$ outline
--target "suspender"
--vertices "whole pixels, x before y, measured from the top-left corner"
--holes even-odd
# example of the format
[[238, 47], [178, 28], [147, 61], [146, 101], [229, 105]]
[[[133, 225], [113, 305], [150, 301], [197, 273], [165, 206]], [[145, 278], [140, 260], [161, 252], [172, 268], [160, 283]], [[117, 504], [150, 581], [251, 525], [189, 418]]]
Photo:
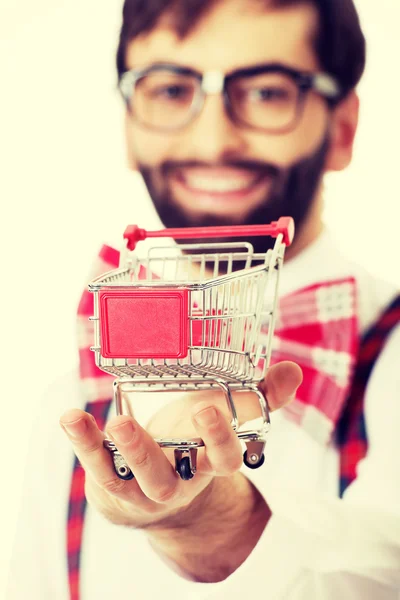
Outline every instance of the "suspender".
[[[87, 503], [84, 490], [85, 476], [84, 471], [77, 458], [75, 458], [72, 475], [70, 491], [67, 526], [67, 546], [68, 576], [70, 596], [70, 600], [80, 600], [80, 563], [84, 521]], [[104, 430], [112, 400], [88, 403], [84, 410], [95, 417], [98, 427], [102, 430]]]
[[349, 397], [336, 430], [336, 440], [340, 455], [340, 471], [339, 492], [341, 498], [349, 485], [353, 482], [357, 475], [357, 465], [367, 454], [368, 445], [364, 412], [364, 400], [366, 387], [374, 365], [389, 335], [396, 325], [400, 323], [400, 294], [384, 312], [376, 323], [367, 331], [361, 342]]
[[[367, 439], [364, 415], [364, 397], [367, 384], [374, 365], [391, 331], [400, 321], [400, 297], [399, 295], [385, 311], [374, 326], [365, 335], [361, 343], [356, 367], [349, 397], [337, 427], [337, 434], [336, 439], [340, 455], [340, 497], [356, 477], [357, 463], [367, 455]], [[80, 561], [86, 503], [84, 491], [84, 472], [77, 459], [75, 459], [71, 481], [67, 528], [67, 547], [70, 600], [80, 600]], [[104, 430], [112, 400], [106, 401], [91, 403], [86, 404], [85, 410], [94, 416], [99, 427]]]

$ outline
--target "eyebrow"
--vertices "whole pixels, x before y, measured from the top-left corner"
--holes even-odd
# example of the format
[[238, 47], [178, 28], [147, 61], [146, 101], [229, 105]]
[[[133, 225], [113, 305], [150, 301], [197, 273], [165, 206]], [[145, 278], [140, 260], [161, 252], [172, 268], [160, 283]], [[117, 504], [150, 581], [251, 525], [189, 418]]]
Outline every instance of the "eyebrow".
[[[237, 68], [224, 73], [224, 76], [228, 78], [233, 76], [237, 76], [251, 74], [255, 75], [259, 72], [261, 73], [266, 71], [277, 71], [307, 74], [312, 74], [311, 70], [275, 61], [274, 62], [260, 63], [256, 63]], [[162, 68], [174, 70], [178, 70], [189, 75], [193, 75], [200, 78], [207, 72], [216, 70], [218, 69], [209, 69], [205, 71], [200, 71], [186, 64], [157, 60], [146, 65], [135, 67], [129, 70], [136, 72], [143, 72], [155, 69]]]

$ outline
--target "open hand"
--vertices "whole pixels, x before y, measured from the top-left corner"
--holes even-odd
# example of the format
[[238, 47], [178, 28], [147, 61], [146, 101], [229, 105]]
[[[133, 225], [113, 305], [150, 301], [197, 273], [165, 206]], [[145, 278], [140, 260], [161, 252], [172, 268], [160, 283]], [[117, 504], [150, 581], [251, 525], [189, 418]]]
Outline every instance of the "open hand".
[[[62, 416], [60, 423], [70, 440], [74, 450], [86, 473], [85, 490], [88, 501], [113, 523], [142, 528], [147, 528], [170, 519], [204, 496], [209, 485], [215, 477], [230, 477], [242, 467], [242, 447], [230, 424], [230, 416], [225, 402], [213, 392], [198, 392], [189, 396], [178, 398], [176, 402], [160, 411], [154, 416], [146, 430], [131, 416], [116, 416], [107, 423], [107, 436], [112, 438], [135, 476], [134, 480], [124, 481], [116, 475], [109, 451], [103, 447], [104, 433], [98, 428], [94, 418], [89, 414], [77, 409], [70, 410]], [[196, 476], [188, 481], [183, 481], [175, 471], [173, 451], [162, 450], [153, 437], [178, 437], [190, 428], [194, 429], [195, 436], [203, 439], [205, 447], [199, 449]], [[302, 380], [301, 369], [294, 363], [284, 362], [270, 368], [262, 385], [271, 412], [290, 402]], [[241, 423], [259, 416], [259, 406], [255, 394], [241, 394], [236, 406]]]

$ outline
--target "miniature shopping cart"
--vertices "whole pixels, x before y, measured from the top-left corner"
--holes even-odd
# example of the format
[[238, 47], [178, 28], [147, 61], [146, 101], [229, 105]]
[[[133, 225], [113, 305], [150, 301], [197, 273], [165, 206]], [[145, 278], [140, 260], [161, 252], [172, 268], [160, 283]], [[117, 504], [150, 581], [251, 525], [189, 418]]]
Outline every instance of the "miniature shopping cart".
[[[97, 278], [89, 284], [89, 290], [94, 293], [94, 311], [95, 339], [93, 348], [96, 364], [100, 369], [115, 377], [113, 392], [117, 415], [132, 414], [129, 403], [124, 402], [123, 397], [132, 392], [191, 392], [218, 389], [223, 391], [229, 408], [232, 428], [245, 445], [244, 462], [249, 468], [258, 468], [264, 461], [264, 449], [270, 422], [267, 401], [259, 385], [269, 365], [277, 302], [279, 275], [283, 262], [285, 247], [291, 244], [294, 233], [294, 221], [285, 217], [268, 225], [173, 229], [149, 232], [131, 225], [125, 231], [126, 246], [121, 253], [120, 267]], [[162, 438], [155, 441], [163, 448], [174, 448], [176, 472], [185, 480], [191, 479], [196, 471], [197, 449], [205, 444], [200, 438], [192, 439]], [[239, 423], [233, 395], [239, 392], [253, 392], [258, 397], [261, 427], [243, 429]], [[263, 254], [255, 254], [252, 244], [235, 241], [227, 243], [207, 243], [207, 239], [246, 238], [269, 235], [276, 237], [274, 247]], [[134, 475], [112, 441], [105, 439], [104, 444], [113, 456], [115, 470], [121, 479], [131, 479]], [[147, 238], [167, 238], [171, 238], [170, 243], [154, 244], [141, 256], [135, 245]], [[177, 245], [174, 241], [183, 239], [197, 242]]]

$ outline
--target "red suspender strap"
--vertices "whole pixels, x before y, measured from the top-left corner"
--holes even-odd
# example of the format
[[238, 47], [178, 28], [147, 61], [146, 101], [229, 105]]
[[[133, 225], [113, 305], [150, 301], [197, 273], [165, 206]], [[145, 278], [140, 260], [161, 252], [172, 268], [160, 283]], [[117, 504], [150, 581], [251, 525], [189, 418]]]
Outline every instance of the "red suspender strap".
[[[94, 354], [89, 350], [94, 338], [93, 323], [88, 322], [88, 318], [93, 315], [93, 296], [86, 286], [78, 307], [78, 332], [80, 363], [80, 377], [83, 384], [88, 383], [91, 396], [97, 401], [87, 403], [84, 410], [94, 416], [100, 429], [104, 430], [112, 400], [107, 398], [108, 394], [102, 395], [106, 389], [104, 385], [104, 373], [95, 366]], [[80, 566], [82, 539], [86, 506], [86, 500], [84, 490], [85, 473], [76, 458], [73, 467], [68, 510], [67, 537], [68, 575], [70, 600], [80, 600]], [[101, 249], [99, 255], [92, 268], [91, 278], [99, 276], [106, 271], [116, 268], [119, 263], [119, 252], [112, 247], [104, 245]], [[112, 377], [108, 376], [110, 383], [110, 396], [112, 388]]]
[[[70, 600], [80, 600], [80, 562], [82, 541], [86, 503], [84, 488], [85, 476], [84, 471], [76, 457], [75, 459], [73, 469], [70, 491], [67, 526], [67, 546], [68, 576], [70, 596]], [[85, 411], [93, 415], [100, 429], [104, 430], [105, 425], [111, 404], [111, 400], [88, 403], [85, 407]]]
[[392, 331], [400, 322], [400, 294], [384, 312], [379, 319], [369, 330], [361, 341], [356, 367], [348, 401], [338, 423], [336, 439], [340, 454], [340, 496], [342, 497], [346, 489], [355, 479], [357, 475], [357, 465], [367, 454], [368, 445], [364, 414], [364, 399], [366, 387], [374, 365], [387, 339]]

